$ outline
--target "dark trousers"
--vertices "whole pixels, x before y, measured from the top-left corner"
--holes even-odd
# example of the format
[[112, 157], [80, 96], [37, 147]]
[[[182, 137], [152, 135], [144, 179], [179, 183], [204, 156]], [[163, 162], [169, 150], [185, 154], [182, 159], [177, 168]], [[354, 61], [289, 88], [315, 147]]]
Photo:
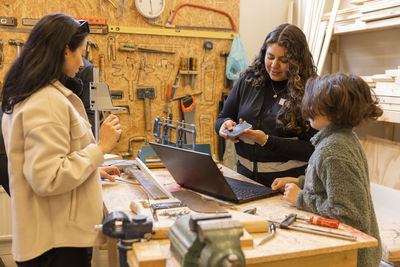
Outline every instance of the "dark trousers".
[[0, 154], [0, 185], [3, 186], [3, 187], [8, 194], [9, 195], [10, 195], [9, 186], [8, 167], [7, 156], [2, 154]]
[[54, 248], [35, 258], [27, 261], [21, 262], [16, 262], [18, 267], [91, 267], [91, 254], [92, 248], [86, 248], [64, 247], [60, 248]]

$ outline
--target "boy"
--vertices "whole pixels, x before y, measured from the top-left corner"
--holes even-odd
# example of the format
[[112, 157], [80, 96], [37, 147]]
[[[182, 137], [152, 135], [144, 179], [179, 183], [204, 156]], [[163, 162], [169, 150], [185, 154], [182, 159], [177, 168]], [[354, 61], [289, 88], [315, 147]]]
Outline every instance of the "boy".
[[284, 199], [293, 204], [300, 209], [309, 211], [329, 218], [336, 219], [378, 239], [378, 247], [359, 249], [358, 254], [358, 266], [378, 266], [381, 258], [381, 245], [375, 212], [371, 198], [367, 161], [362, 147], [357, 136], [353, 131], [353, 127], [357, 126], [365, 119], [376, 119], [382, 115], [382, 111], [377, 105], [377, 101], [372, 98], [369, 86], [358, 76], [342, 74], [336, 74], [311, 79], [307, 82], [304, 97], [302, 101], [302, 109], [303, 117], [309, 120], [312, 127], [320, 131], [310, 140], [316, 149], [310, 158], [308, 167], [305, 175], [298, 178], [291, 177], [277, 178], [272, 185], [272, 190], [284, 189]]

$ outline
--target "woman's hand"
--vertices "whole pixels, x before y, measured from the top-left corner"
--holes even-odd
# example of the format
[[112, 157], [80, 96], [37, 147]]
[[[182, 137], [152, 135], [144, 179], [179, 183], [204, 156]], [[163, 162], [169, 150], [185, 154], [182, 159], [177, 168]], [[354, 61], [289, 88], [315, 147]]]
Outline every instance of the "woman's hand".
[[277, 190], [284, 191], [285, 187], [286, 184], [291, 183], [298, 184], [298, 178], [290, 177], [282, 177], [280, 178], [276, 178], [273, 182], [271, 186], [272, 190]]
[[228, 137], [229, 136], [225, 133], [225, 129], [226, 130], [232, 131], [233, 127], [236, 126], [236, 122], [235, 122], [231, 120], [226, 120], [221, 126], [219, 131], [219, 135], [224, 138], [227, 139], [228, 139], [236, 143], [240, 141], [236, 138], [232, 138]]
[[285, 190], [284, 194], [283, 199], [294, 205], [296, 204], [297, 198], [298, 195], [301, 190], [296, 184], [292, 183], [287, 183], [285, 186]]
[[104, 155], [105, 154], [110, 153], [117, 143], [120, 137], [121, 133], [121, 128], [118, 117], [112, 114], [106, 118], [102, 124], [99, 131], [99, 138], [98, 145], [101, 149]]
[[112, 177], [112, 175], [116, 175], [120, 176], [120, 172], [118, 168], [114, 166], [106, 166], [104, 167], [100, 167], [100, 174], [101, 178], [105, 178], [113, 182], [116, 180]]

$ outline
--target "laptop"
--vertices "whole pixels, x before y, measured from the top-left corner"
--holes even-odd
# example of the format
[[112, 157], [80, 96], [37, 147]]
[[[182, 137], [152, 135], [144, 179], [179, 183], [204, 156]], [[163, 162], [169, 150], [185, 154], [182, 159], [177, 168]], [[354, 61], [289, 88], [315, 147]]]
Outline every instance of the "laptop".
[[235, 203], [242, 203], [264, 198], [270, 197], [278, 193], [269, 187], [223, 176], [217, 165], [209, 154], [170, 146], [156, 143], [149, 143], [160, 159], [171, 174], [176, 182], [181, 186], [198, 192]]

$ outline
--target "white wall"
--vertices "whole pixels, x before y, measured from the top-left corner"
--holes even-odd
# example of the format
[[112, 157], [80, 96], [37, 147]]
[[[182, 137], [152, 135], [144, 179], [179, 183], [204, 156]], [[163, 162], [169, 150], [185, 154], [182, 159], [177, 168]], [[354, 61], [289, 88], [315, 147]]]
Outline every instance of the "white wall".
[[287, 21], [288, 4], [292, 0], [240, 0], [240, 37], [243, 44], [244, 45], [249, 62], [252, 62], [254, 58], [258, 53], [267, 34], [278, 25]]

